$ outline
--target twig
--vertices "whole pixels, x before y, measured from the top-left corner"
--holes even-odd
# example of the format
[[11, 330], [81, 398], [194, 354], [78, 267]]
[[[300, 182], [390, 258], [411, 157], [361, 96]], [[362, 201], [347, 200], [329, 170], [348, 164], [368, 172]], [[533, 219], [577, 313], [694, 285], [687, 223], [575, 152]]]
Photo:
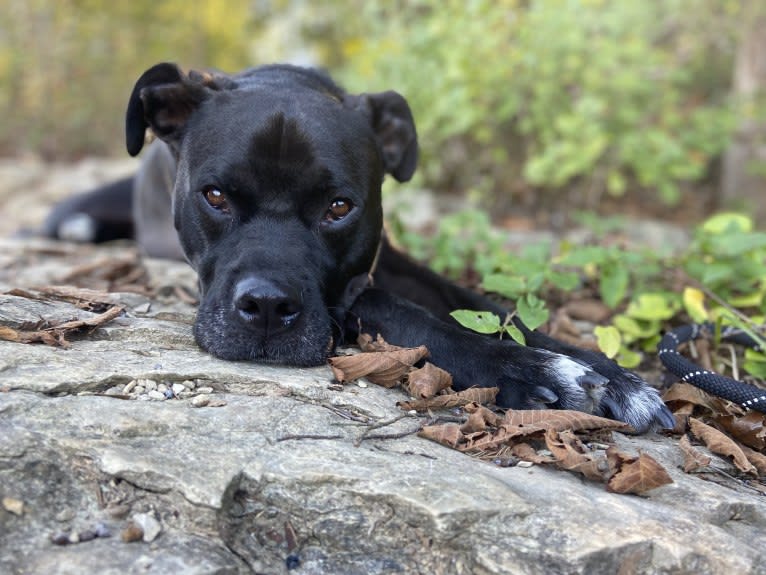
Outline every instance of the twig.
[[377, 422], [369, 424], [355, 442], [355, 446], [358, 447], [364, 439], [368, 438], [371, 431], [385, 427], [393, 424], [407, 417], [409, 417], [409, 413], [403, 413], [391, 419]]
[[301, 434], [290, 434], [277, 438], [277, 442], [292, 440], [312, 439], [313, 440], [329, 440], [342, 439], [345, 437], [341, 435], [323, 435]]

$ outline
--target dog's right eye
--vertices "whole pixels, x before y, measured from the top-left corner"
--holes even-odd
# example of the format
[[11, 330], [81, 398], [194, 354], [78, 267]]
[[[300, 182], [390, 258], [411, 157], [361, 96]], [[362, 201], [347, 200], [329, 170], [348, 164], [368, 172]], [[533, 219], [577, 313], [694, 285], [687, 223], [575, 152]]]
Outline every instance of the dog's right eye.
[[203, 195], [206, 201], [212, 208], [225, 213], [229, 213], [229, 208], [227, 198], [223, 192], [215, 186], [210, 185], [203, 188]]

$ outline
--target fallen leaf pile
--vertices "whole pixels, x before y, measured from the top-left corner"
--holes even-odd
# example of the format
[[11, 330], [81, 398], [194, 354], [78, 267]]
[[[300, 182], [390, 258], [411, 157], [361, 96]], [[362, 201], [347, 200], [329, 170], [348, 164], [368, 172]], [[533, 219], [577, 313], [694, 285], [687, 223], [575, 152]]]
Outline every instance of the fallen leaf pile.
[[582, 475], [589, 479], [606, 483], [608, 490], [618, 493], [641, 493], [672, 482], [664, 468], [647, 454], [630, 455], [611, 447], [604, 448], [600, 443], [589, 444], [589, 440], [602, 440], [610, 431], [629, 428], [624, 423], [575, 411], [555, 410], [508, 410], [503, 416], [482, 405], [494, 403], [498, 388], [473, 388], [457, 393], [451, 389], [452, 378], [447, 372], [427, 362], [420, 369], [413, 366], [428, 356], [428, 350], [423, 346], [415, 348], [402, 348], [388, 344], [379, 335], [375, 341], [368, 335], [362, 334], [358, 340], [362, 353], [331, 358], [329, 362], [337, 380], [342, 383], [365, 377], [372, 382], [387, 387], [402, 385], [414, 399], [398, 403], [400, 409], [423, 411], [442, 408], [462, 407], [467, 416], [465, 423], [444, 423], [425, 426], [420, 432], [421, 436], [483, 459], [511, 462], [521, 460], [539, 464], [547, 464]]
[[335, 377], [341, 383], [351, 382], [363, 377], [376, 384], [389, 388], [404, 384], [408, 392], [416, 399], [412, 401], [399, 403], [400, 408], [407, 410], [425, 411], [431, 409], [459, 407], [472, 402], [492, 403], [498, 391], [497, 387], [489, 388], [473, 388], [460, 392], [451, 391], [452, 378], [450, 374], [427, 361], [421, 369], [413, 366], [429, 355], [425, 345], [414, 348], [404, 348], [389, 344], [379, 335], [375, 341], [367, 334], [361, 334], [357, 341], [362, 353], [345, 356], [337, 356], [329, 359], [329, 363]]
[[501, 462], [503, 458], [514, 458], [538, 464], [550, 464], [562, 469], [580, 474], [591, 480], [605, 482], [609, 491], [620, 493], [641, 493], [672, 482], [664, 468], [647, 454], [629, 455], [612, 446], [603, 449], [600, 443], [589, 446], [590, 435], [596, 433], [601, 438], [604, 432], [628, 428], [624, 423], [575, 411], [559, 410], [509, 410], [501, 416], [478, 404], [468, 404], [464, 409], [470, 415], [463, 425], [452, 423], [426, 426], [420, 435], [470, 454]]
[[700, 441], [712, 452], [729, 459], [739, 471], [752, 477], [766, 477], [766, 415], [758, 412], [745, 410], [730, 402], [707, 394], [701, 390], [689, 384], [676, 383], [664, 394], [663, 398], [675, 415], [676, 421], [675, 433], [682, 435], [681, 446], [685, 457], [684, 468], [687, 472], [703, 469], [710, 463], [710, 459], [692, 445], [687, 433]]

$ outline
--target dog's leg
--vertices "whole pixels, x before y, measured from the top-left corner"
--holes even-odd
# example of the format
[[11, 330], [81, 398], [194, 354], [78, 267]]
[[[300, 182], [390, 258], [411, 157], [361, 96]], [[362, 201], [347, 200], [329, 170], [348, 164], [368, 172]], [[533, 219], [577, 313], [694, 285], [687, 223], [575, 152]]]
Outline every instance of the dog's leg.
[[133, 177], [127, 177], [93, 190], [67, 199], [55, 206], [43, 225], [42, 234], [51, 238], [71, 241], [96, 243], [133, 237], [134, 231], [132, 215], [133, 193]]
[[[602, 354], [562, 343], [538, 331], [531, 331], [516, 321], [526, 335], [527, 347], [468, 332], [456, 324], [449, 315], [450, 311], [460, 308], [491, 311], [503, 317], [508, 312], [496, 303], [478, 294], [450, 282], [385, 245], [374, 285], [409, 302], [394, 301], [381, 304], [386, 317], [381, 317], [363, 298], [351, 309], [364, 318], [363, 329], [377, 329], [386, 338], [386, 332], [396, 338], [390, 342], [406, 345], [427, 345], [447, 370], [457, 373], [456, 381], [462, 388], [474, 385], [502, 385], [498, 402], [507, 407], [522, 407], [541, 394], [535, 388], [548, 388], [559, 398], [552, 406], [577, 409], [607, 415], [629, 423], [639, 431], [654, 426], [673, 427], [674, 420], [655, 390], [635, 374], [622, 368]], [[412, 305], [413, 301], [428, 311]]]

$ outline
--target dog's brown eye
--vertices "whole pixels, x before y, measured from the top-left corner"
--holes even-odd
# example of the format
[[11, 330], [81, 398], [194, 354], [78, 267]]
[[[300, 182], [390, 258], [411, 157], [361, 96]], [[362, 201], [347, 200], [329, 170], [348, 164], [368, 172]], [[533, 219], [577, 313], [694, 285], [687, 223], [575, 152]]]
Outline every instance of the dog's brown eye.
[[340, 220], [349, 214], [353, 206], [352, 202], [345, 198], [335, 198], [332, 202], [324, 218], [329, 221], [336, 221]]
[[208, 204], [213, 208], [220, 211], [228, 212], [228, 203], [225, 194], [220, 190], [214, 186], [206, 186], [203, 190], [203, 194]]

